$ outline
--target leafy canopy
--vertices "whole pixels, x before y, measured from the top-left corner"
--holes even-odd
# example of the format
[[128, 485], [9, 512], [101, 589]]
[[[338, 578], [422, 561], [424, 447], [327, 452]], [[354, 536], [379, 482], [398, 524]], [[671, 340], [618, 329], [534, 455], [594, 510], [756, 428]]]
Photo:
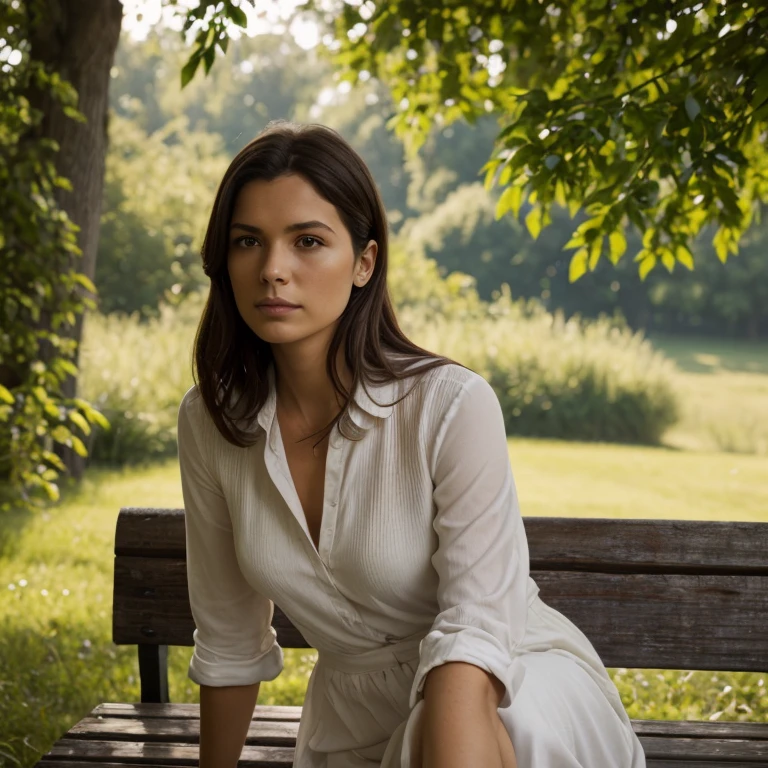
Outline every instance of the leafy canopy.
[[[574, 249], [569, 270], [572, 281], [596, 267], [604, 253], [615, 265], [626, 251], [625, 227], [634, 226], [642, 236], [642, 247], [635, 257], [642, 278], [660, 262], [671, 271], [677, 262], [693, 269], [690, 242], [708, 223], [717, 227], [713, 245], [724, 263], [750, 223], [758, 200], [768, 198], [768, 9], [763, 4], [653, 0], [641, 4], [600, 0], [474, 0], [389, 0], [378, 3], [358, 0], [344, 4], [335, 19], [335, 39], [326, 49], [346, 81], [365, 81], [371, 74], [389, 84], [397, 109], [389, 123], [414, 155], [434, 126], [443, 127], [461, 119], [473, 122], [483, 113], [498, 113], [501, 128], [493, 155], [484, 167], [486, 188], [502, 188], [496, 215], [517, 214], [525, 201], [532, 205], [524, 220], [533, 237], [550, 223], [553, 204], [588, 213], [566, 247]], [[229, 1], [216, 3], [203, 1], [188, 25], [199, 27], [197, 47], [181, 79], [187, 83], [201, 60], [210, 69], [217, 43], [224, 51], [227, 24], [244, 26], [241, 8]], [[301, 10], [321, 13], [322, 2], [311, 0]]]

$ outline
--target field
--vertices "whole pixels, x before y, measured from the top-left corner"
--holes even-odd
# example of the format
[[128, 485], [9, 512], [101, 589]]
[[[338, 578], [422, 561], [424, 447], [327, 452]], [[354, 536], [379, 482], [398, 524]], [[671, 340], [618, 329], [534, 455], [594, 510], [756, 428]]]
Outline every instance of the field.
[[[115, 647], [111, 641], [111, 596], [115, 518], [121, 506], [182, 507], [178, 465], [172, 460], [146, 467], [121, 470], [92, 469], [78, 490], [65, 489], [61, 503], [41, 516], [13, 513], [0, 521], [0, 723], [0, 765], [27, 767], [79, 718], [101, 701], [139, 700], [138, 674], [135, 647]], [[510, 439], [510, 455], [524, 515], [544, 515], [768, 521], [768, 461], [763, 441], [768, 433], [768, 346], [669, 339], [656, 343], [678, 362], [687, 410], [682, 423], [668, 436], [666, 447], [658, 448]], [[645, 670], [611, 670], [630, 717], [742, 720], [764, 721], [768, 713], [767, 675]], [[259, 700], [265, 703], [300, 703], [315, 654], [287, 650], [285, 671], [277, 680], [263, 685]], [[190, 648], [169, 649], [171, 700], [197, 702], [198, 690], [186, 677]], [[733, 444], [721, 441], [728, 432]]]

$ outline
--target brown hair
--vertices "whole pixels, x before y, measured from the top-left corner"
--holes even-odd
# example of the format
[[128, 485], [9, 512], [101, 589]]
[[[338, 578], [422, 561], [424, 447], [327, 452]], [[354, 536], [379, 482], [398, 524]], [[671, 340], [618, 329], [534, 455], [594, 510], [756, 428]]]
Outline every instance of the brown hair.
[[[385, 209], [374, 181], [363, 160], [339, 133], [323, 125], [274, 121], [237, 154], [224, 175], [216, 195], [202, 248], [203, 270], [212, 282], [195, 338], [193, 377], [215, 426], [228, 442], [243, 448], [256, 442], [237, 426], [229, 409], [236, 393], [235, 407], [244, 420], [253, 420], [269, 395], [267, 371], [273, 358], [270, 344], [257, 336], [244, 321], [237, 309], [227, 267], [229, 229], [236, 199], [243, 185], [254, 180], [270, 181], [285, 174], [301, 174], [319, 194], [335, 206], [350, 235], [356, 261], [372, 238], [379, 246], [373, 274], [365, 286], [352, 286], [352, 293], [330, 343], [325, 368], [334, 387], [345, 403], [333, 421], [314, 435], [331, 430], [348, 410], [351, 393], [345, 390], [337, 372], [335, 363], [339, 347], [344, 343], [345, 361], [353, 376], [352, 392], [360, 380], [379, 384], [414, 375], [404, 369], [418, 360], [433, 360], [419, 367], [419, 374], [446, 364], [461, 364], [418, 347], [406, 337], [397, 322], [387, 286], [388, 238]], [[399, 360], [390, 359], [388, 352], [399, 356]]]

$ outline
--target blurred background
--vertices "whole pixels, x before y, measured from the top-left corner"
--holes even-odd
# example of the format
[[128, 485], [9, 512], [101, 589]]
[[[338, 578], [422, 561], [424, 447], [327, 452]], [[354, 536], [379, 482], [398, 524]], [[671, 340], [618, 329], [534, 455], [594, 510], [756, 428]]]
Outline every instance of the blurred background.
[[[99, 702], [139, 700], [136, 651], [111, 644], [111, 582], [115, 519], [122, 506], [182, 507], [175, 434], [178, 405], [192, 382], [190, 350], [209, 284], [201, 269], [200, 246], [218, 181], [234, 155], [273, 118], [322, 123], [338, 130], [369, 164], [386, 206], [392, 232], [389, 286], [404, 330], [417, 344], [459, 360], [488, 378], [501, 402], [523, 515], [768, 521], [768, 222], [763, 215], [767, 198], [754, 189], [737, 253], [721, 258], [716, 215], [704, 220], [686, 241], [694, 264], [639, 270], [635, 254], [650, 247], [636, 226], [624, 229], [626, 256], [599, 259], [575, 279], [567, 243], [595, 211], [556, 198], [538, 227], [535, 198], [519, 201], [517, 216], [501, 201], [505, 189], [485, 183], [485, 165], [498, 149], [503, 120], [494, 105], [467, 119], [430, 117], [417, 140], [401, 131], [403, 85], [359, 67], [353, 83], [327, 53], [339, 50], [338, 14], [309, 13], [291, 3], [242, 4], [246, 24], [227, 27], [228, 42], [206, 74], [201, 69], [181, 88], [200, 25], [180, 34], [193, 3], [123, 0], [115, 33], [118, 43], [108, 70], [107, 124], [100, 206], [82, 193], [97, 216], [92, 262], [93, 306], [82, 313], [77, 367], [67, 371], [80, 404], [59, 398], [54, 381], [23, 378], [38, 364], [37, 353], [27, 353], [24, 376], [13, 374], [18, 315], [6, 298], [0, 371], [1, 484], [10, 500], [0, 520], [0, 765], [31, 766], [63, 732]], [[765, 676], [757, 674], [611, 669], [630, 717], [765, 721], [768, 710]], [[276, 681], [262, 685], [261, 703], [301, 704], [314, 654], [287, 650], [285, 671]], [[7, 189], [3, 216], [8, 276], [27, 274], [14, 218], [38, 192], [11, 197]], [[21, 403], [36, 399], [42, 412], [71, 415], [68, 429], [57, 438], [50, 417], [42, 429], [43, 453], [18, 446], [36, 430], [21, 425]], [[23, 104], [6, 83], [0, 123], [6, 170], [15, 163]], [[198, 688], [185, 677], [191, 648], [171, 648], [171, 701], [198, 701]], [[48, 498], [35, 508], [17, 494], [23, 457]], [[17, 305], [45, 306], [32, 272], [14, 299]], [[10, 78], [24, 51], [0, 41], [4, 77]], [[75, 453], [82, 464], [64, 478], [55, 468], [72, 467]], [[346, 4], [365, 18], [366, 4]], [[684, 109], [697, 114], [683, 93]]]

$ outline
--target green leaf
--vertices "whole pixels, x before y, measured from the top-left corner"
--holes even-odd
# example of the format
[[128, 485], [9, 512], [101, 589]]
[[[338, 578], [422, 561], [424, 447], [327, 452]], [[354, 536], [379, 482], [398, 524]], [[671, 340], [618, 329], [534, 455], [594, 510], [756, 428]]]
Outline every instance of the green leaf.
[[590, 271], [594, 271], [599, 261], [602, 250], [602, 246], [604, 238], [603, 236], [598, 236], [593, 241], [589, 250], [589, 267]]
[[701, 110], [699, 105], [696, 99], [690, 94], [687, 94], [685, 101], [685, 108], [688, 115], [691, 121], [695, 120], [695, 119], [699, 114]]
[[689, 249], [683, 245], [678, 245], [675, 252], [677, 260], [690, 270], [694, 270], [694, 264], [693, 257]]
[[610, 246], [609, 257], [613, 265], [618, 264], [619, 260], [626, 250], [627, 244], [625, 236], [622, 231], [618, 230], [611, 233], [609, 237], [609, 244]]
[[12, 405], [14, 402], [14, 398], [10, 391], [4, 386], [0, 383], [0, 399], [7, 403]]
[[508, 202], [508, 207], [516, 218], [518, 217], [520, 208], [523, 200], [523, 189], [519, 186], [514, 186], [506, 189], [504, 194], [507, 194]]
[[535, 205], [525, 217], [525, 224], [533, 239], [536, 240], [542, 228], [542, 210], [540, 205]]
[[68, 428], [62, 425], [57, 425], [50, 433], [51, 437], [57, 442], [62, 444], [66, 444], [70, 438], [72, 433]]
[[83, 457], [87, 457], [88, 453], [86, 448], [82, 441], [77, 437], [73, 435], [71, 438], [72, 447], [79, 455]]
[[675, 263], [675, 258], [672, 252], [669, 248], [662, 248], [661, 251], [661, 256], [662, 262], [669, 272], [672, 273], [674, 269]]
[[569, 241], [563, 246], [563, 250], [574, 248], [578, 248], [584, 245], [584, 239], [583, 234], [575, 233]]
[[91, 427], [85, 419], [80, 413], [76, 411], [69, 412], [69, 419], [81, 429], [85, 435], [89, 435], [91, 432]]
[[724, 264], [726, 263], [728, 256], [728, 230], [722, 226], [716, 233], [713, 239], [713, 244], [717, 255], [720, 261]]
[[582, 248], [574, 253], [569, 264], [569, 282], [573, 283], [586, 273], [587, 269], [587, 262], [588, 252], [586, 248]]
[[247, 27], [247, 17], [244, 11], [240, 8], [232, 5], [228, 2], [226, 9], [226, 15], [237, 25], [241, 27]]
[[63, 109], [64, 114], [71, 119], [81, 123], [87, 123], [87, 119], [84, 114], [75, 108], [70, 106], [64, 106]]
[[200, 55], [197, 51], [182, 69], [181, 74], [181, 87], [182, 89], [192, 80], [201, 60]]
[[41, 454], [43, 459], [53, 465], [61, 471], [65, 471], [66, 467], [59, 456], [53, 452], [45, 450]]
[[85, 274], [81, 273], [73, 273], [73, 279], [82, 285], [88, 290], [92, 293], [96, 294], [97, 290], [95, 286], [91, 280]]
[[644, 281], [648, 273], [655, 267], [657, 259], [655, 255], [651, 255], [641, 260], [639, 267], [639, 274], [640, 278]]
[[215, 45], [211, 45], [205, 52], [203, 56], [206, 74], [208, 74], [214, 62], [215, 58]]

